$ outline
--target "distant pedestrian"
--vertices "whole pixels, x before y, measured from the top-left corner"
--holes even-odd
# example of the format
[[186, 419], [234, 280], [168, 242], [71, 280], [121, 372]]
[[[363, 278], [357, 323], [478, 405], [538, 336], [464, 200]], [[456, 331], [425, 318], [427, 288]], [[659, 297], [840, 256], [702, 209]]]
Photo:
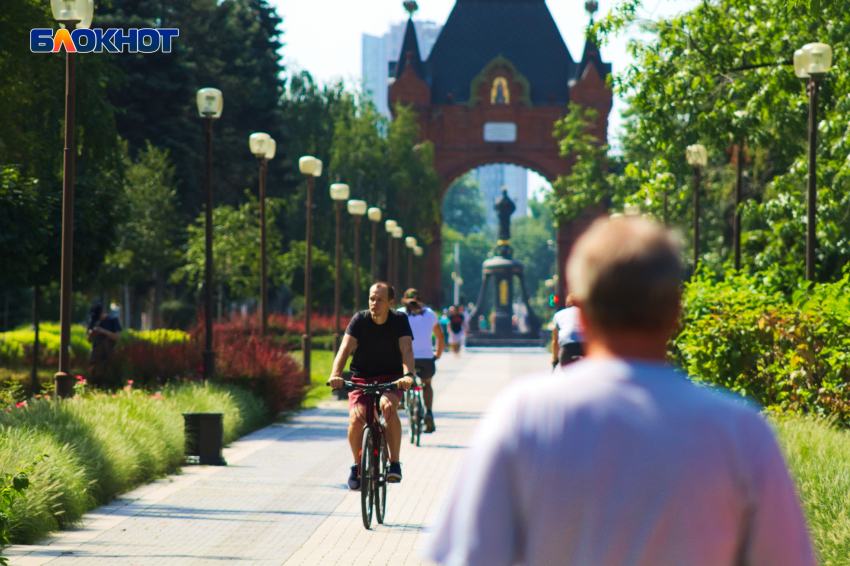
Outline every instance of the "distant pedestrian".
[[584, 334], [579, 315], [579, 308], [576, 304], [575, 298], [570, 293], [565, 302], [565, 308], [556, 312], [553, 318], [552, 347], [552, 366], [566, 366], [584, 355]]
[[457, 356], [459, 356], [464, 337], [465, 324], [466, 322], [462, 312], [461, 313], [456, 305], [449, 308], [449, 316], [448, 333], [449, 339], [448, 341], [450, 350]]
[[92, 345], [89, 356], [90, 368], [90, 382], [94, 385], [102, 387], [116, 387], [121, 385], [119, 369], [114, 359], [114, 349], [120, 339], [122, 328], [118, 317], [107, 313], [101, 304], [97, 303], [90, 308], [89, 324], [87, 331], [87, 339]]
[[587, 337], [587, 358], [563, 370], [567, 377], [546, 375], [519, 380], [500, 395], [479, 428], [427, 548], [428, 556], [440, 563], [455, 566], [567, 565], [618, 566], [815, 566], [815, 561], [801, 507], [773, 433], [762, 417], [739, 397], [698, 386], [665, 364], [668, 339], [677, 327], [680, 304], [680, 249], [661, 227], [640, 218], [597, 222], [575, 243], [567, 267], [568, 285], [581, 308], [580, 315]]
[[439, 322], [443, 331], [444, 336], [448, 336], [449, 312], [449, 308], [443, 308], [441, 315]]

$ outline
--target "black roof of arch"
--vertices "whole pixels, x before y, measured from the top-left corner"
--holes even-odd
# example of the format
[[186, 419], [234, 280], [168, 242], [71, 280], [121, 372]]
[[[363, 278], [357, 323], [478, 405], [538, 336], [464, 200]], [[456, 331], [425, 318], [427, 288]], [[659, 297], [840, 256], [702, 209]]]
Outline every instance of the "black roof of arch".
[[433, 103], [446, 103], [449, 92], [455, 103], [468, 102], [470, 94], [470, 84], [488, 63], [500, 55], [509, 60], [529, 82], [531, 100], [534, 105], [563, 104], [569, 103], [569, 81], [575, 77], [577, 68], [544, 0], [458, 0], [422, 69], [423, 79], [430, 85]]

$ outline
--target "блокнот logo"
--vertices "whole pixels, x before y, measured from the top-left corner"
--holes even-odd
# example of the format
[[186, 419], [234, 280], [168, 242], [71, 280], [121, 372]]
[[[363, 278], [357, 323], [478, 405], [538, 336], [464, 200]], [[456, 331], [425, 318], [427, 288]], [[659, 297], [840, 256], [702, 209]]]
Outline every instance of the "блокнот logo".
[[66, 52], [89, 53], [123, 53], [153, 53], [159, 51], [170, 54], [172, 46], [172, 38], [179, 36], [179, 30], [174, 28], [162, 29], [147, 28], [122, 30], [118, 29], [76, 29], [72, 31], [61, 29], [55, 31], [51, 28], [38, 28], [31, 30], [31, 52], [36, 53], [57, 53], [63, 46]]

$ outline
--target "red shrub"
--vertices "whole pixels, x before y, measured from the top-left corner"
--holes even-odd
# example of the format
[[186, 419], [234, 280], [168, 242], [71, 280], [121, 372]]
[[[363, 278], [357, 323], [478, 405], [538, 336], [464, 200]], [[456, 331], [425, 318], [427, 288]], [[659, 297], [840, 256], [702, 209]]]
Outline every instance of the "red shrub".
[[[216, 374], [220, 379], [247, 387], [263, 398], [274, 415], [283, 410], [297, 407], [303, 399], [305, 392], [305, 376], [297, 363], [288, 353], [288, 347], [280, 344], [274, 336], [261, 337], [256, 322], [256, 317], [239, 317], [231, 321], [214, 324], [214, 349], [216, 353]], [[203, 318], [192, 332], [193, 339], [203, 345], [205, 328]]]
[[124, 369], [124, 373], [143, 387], [152, 382], [164, 383], [176, 378], [196, 378], [200, 371], [202, 363], [201, 346], [194, 340], [159, 344], [138, 340], [118, 349], [116, 354]]

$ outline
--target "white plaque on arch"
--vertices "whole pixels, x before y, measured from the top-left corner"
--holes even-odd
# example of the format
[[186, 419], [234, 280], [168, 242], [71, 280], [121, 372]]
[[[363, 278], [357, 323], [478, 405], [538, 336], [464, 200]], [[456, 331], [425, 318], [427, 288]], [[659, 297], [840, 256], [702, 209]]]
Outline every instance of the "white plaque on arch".
[[517, 124], [512, 122], [485, 122], [483, 129], [483, 137], [485, 142], [497, 142], [508, 143], [515, 142], [517, 138]]

